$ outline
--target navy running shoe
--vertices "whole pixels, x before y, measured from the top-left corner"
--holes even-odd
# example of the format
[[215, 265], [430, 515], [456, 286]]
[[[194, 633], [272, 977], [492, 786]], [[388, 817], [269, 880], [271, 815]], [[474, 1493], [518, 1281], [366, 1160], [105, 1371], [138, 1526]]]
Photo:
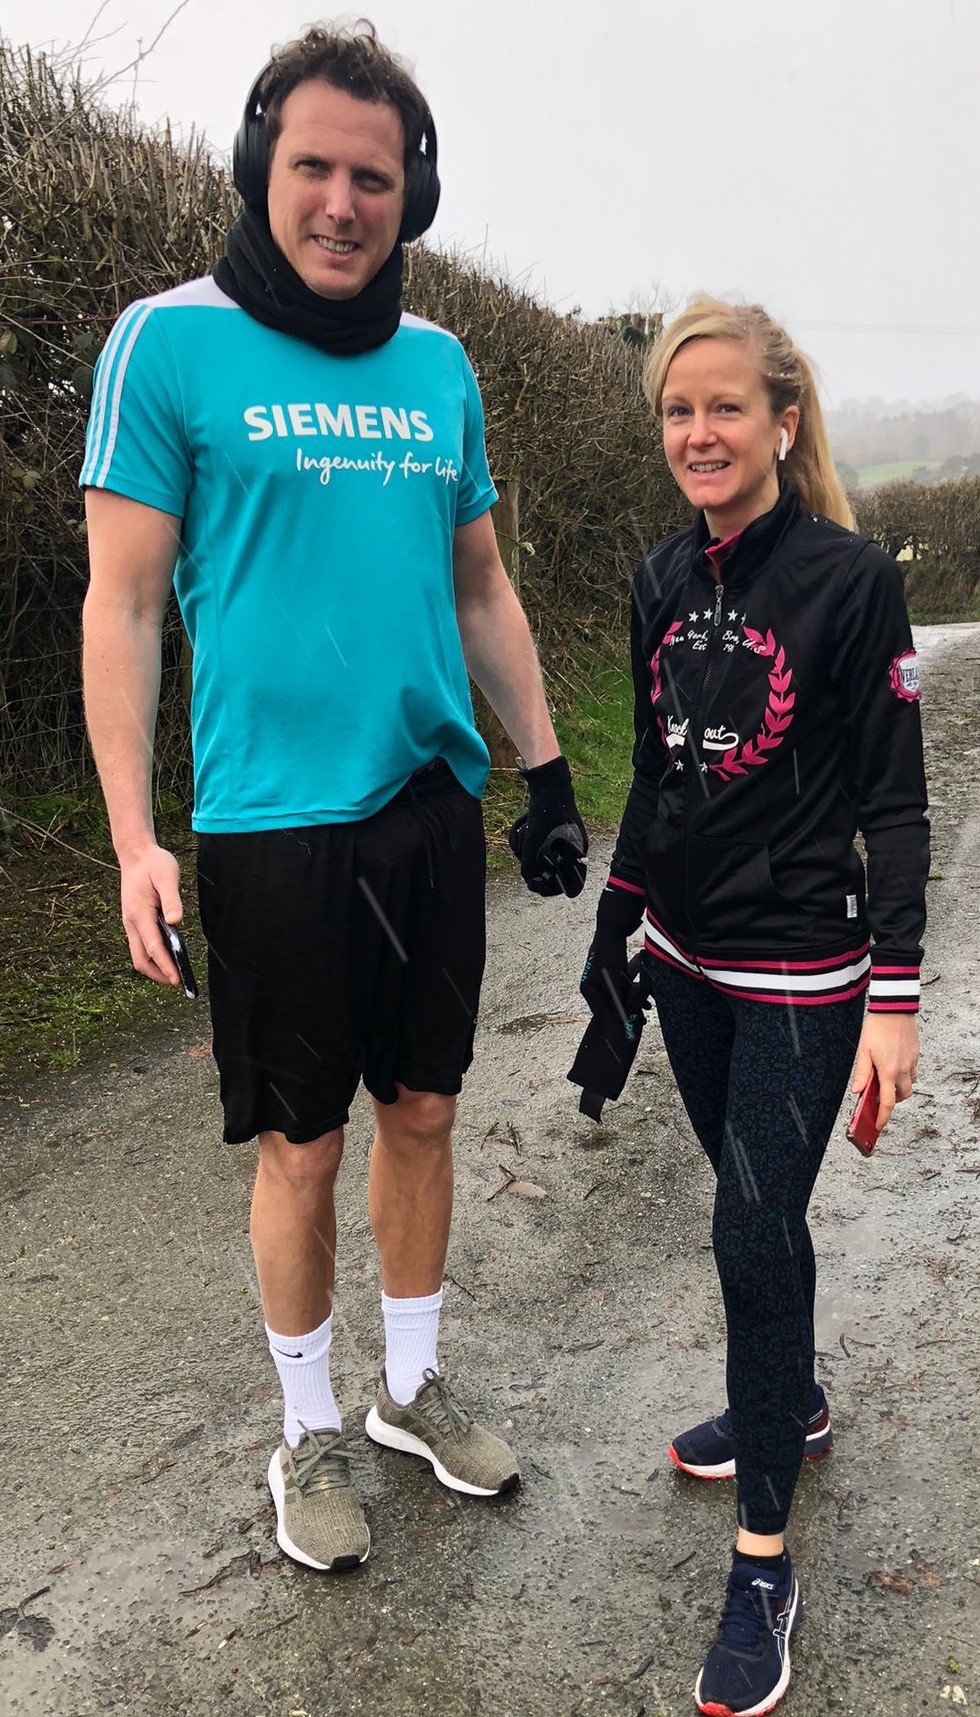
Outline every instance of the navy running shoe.
[[[667, 1449], [670, 1459], [680, 1470], [692, 1476], [705, 1479], [725, 1479], [734, 1477], [736, 1442], [730, 1411], [726, 1408], [720, 1417], [700, 1424], [677, 1436]], [[818, 1459], [829, 1452], [834, 1444], [828, 1406], [823, 1389], [815, 1384], [811, 1414], [807, 1421], [804, 1458], [810, 1460]]]
[[735, 1553], [728, 1582], [725, 1603], [716, 1641], [709, 1651], [695, 1685], [694, 1696], [699, 1710], [711, 1717], [762, 1717], [773, 1710], [787, 1689], [790, 1677], [790, 1638], [802, 1615], [802, 1599], [788, 1553], [784, 1553], [782, 1573], [775, 1574]]

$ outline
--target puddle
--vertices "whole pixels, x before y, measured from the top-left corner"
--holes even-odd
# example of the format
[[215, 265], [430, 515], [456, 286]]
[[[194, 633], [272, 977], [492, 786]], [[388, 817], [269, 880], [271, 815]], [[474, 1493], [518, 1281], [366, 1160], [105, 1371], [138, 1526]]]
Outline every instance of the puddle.
[[567, 1011], [561, 1011], [530, 1014], [505, 1021], [496, 1028], [499, 1035], [524, 1035], [539, 1031], [550, 1026], [568, 1024], [573, 1017]]
[[[58, 1709], [67, 1688], [77, 1689], [81, 1658], [87, 1665], [139, 1637], [152, 1664], [159, 1634], [172, 1635], [175, 1629], [189, 1639], [198, 1634], [214, 1648], [216, 1627], [226, 1633], [263, 1602], [260, 1579], [230, 1576], [205, 1592], [195, 1592], [229, 1560], [220, 1553], [209, 1560], [187, 1541], [162, 1536], [130, 1542], [125, 1548], [107, 1543], [68, 1567], [39, 1580], [32, 1596], [25, 1593], [18, 1608], [0, 1612], [6, 1621], [19, 1615], [0, 1643], [0, 1674], [11, 1697], [9, 1710], [30, 1713]], [[236, 1558], [248, 1576], [248, 1555]]]

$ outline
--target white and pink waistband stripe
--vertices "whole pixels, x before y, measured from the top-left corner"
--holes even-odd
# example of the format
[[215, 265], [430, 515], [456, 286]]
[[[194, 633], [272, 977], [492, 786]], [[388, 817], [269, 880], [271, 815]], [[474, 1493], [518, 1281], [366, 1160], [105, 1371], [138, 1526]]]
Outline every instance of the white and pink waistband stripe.
[[734, 963], [708, 958], [695, 960], [681, 949], [647, 910], [643, 922], [646, 949], [649, 953], [727, 993], [755, 1000], [780, 1004], [814, 1005], [845, 1000], [866, 990], [871, 969], [870, 949], [867, 943], [831, 959], [811, 961], [747, 961]]
[[644, 914], [642, 925], [647, 951], [666, 959], [673, 965], [699, 978], [705, 975], [700, 966], [682, 951], [653, 917], [647, 908]]

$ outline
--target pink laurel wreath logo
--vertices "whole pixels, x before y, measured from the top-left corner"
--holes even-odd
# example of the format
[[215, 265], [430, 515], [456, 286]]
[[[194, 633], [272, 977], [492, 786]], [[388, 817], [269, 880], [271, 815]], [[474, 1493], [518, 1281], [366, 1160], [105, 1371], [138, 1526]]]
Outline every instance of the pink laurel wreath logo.
[[[650, 662], [651, 680], [651, 703], [656, 704], [661, 694], [660, 660], [662, 651], [682, 628], [683, 622], [678, 620], [670, 626], [661, 643]], [[664, 744], [670, 750], [665, 722], [659, 712], [657, 712], [657, 721]]]
[[761, 728], [754, 738], [726, 753], [721, 761], [708, 767], [724, 780], [746, 774], [750, 767], [762, 765], [783, 741], [792, 722], [796, 695], [790, 689], [793, 677], [792, 670], [786, 665], [784, 649], [777, 646], [771, 629], [763, 635], [744, 624], [742, 629], [756, 656], [774, 660], [769, 677], [770, 693]]

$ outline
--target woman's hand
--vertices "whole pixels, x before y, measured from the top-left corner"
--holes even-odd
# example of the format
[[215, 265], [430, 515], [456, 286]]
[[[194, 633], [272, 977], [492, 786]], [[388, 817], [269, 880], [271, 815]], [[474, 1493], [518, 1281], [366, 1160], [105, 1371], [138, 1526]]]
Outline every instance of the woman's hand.
[[880, 1097], [876, 1125], [879, 1131], [886, 1125], [897, 1103], [911, 1096], [918, 1069], [918, 1028], [916, 1014], [894, 1013], [868, 1013], [865, 1018], [858, 1049], [851, 1086], [852, 1093], [858, 1094], [864, 1090], [873, 1071], [877, 1071], [880, 1088]]

